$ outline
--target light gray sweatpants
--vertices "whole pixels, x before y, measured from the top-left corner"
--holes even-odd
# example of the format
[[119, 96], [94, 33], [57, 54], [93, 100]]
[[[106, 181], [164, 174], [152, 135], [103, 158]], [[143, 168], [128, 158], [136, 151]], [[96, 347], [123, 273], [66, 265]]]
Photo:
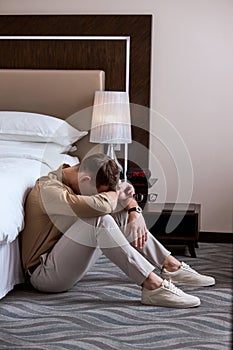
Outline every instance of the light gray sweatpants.
[[152, 234], [148, 232], [148, 238], [142, 249], [134, 248], [130, 243], [131, 237], [126, 237], [123, 233], [126, 227], [127, 217], [127, 212], [123, 211], [113, 215], [106, 215], [92, 218], [78, 219], [63, 235], [50, 252], [41, 256], [41, 263], [32, 274], [30, 280], [31, 284], [37, 289], [44, 292], [60, 292], [68, 290], [83, 277], [101, 255], [102, 253], [106, 256], [122, 270], [124, 271], [129, 278], [140, 286], [156, 266], [161, 269], [165, 260], [171, 253], [160, 243], [156, 240]]

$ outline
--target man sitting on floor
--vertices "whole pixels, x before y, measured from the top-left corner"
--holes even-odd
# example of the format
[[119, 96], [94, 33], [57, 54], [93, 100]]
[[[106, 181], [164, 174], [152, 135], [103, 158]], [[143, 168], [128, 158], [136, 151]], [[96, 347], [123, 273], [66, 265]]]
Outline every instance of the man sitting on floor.
[[[183, 284], [197, 286], [208, 286], [216, 284], [214, 278], [199, 274], [183, 262], [179, 262], [147, 229], [143, 216], [139, 207], [133, 196], [134, 190], [130, 184], [126, 183], [119, 184], [119, 172], [117, 164], [108, 156], [101, 154], [96, 154], [86, 158], [79, 164], [74, 166], [62, 165], [59, 169], [39, 178], [27, 197], [25, 207], [25, 227], [21, 234], [22, 260], [25, 273], [33, 287], [44, 292], [61, 292], [69, 289], [82, 278], [100, 256], [102, 252], [137, 284], [142, 287], [141, 303], [149, 305], [182, 308], [194, 307], [200, 305], [200, 298], [185, 293], [173, 284]], [[161, 276], [157, 275], [154, 271], [156, 267], [161, 269]]]

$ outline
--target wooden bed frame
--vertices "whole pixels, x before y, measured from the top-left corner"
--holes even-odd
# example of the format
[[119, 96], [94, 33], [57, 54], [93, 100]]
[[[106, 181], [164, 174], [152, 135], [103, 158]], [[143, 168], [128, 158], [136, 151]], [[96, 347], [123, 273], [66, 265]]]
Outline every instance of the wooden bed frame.
[[[56, 38], [50, 40], [36, 39], [24, 40], [0, 39], [0, 69], [47, 70], [101, 70], [105, 72], [105, 90], [120, 90], [125, 91], [126, 83], [126, 74], [127, 58], [126, 41], [116, 39], [121, 36], [128, 36], [130, 40], [129, 73], [129, 90], [130, 102], [136, 106], [150, 107], [150, 73], [151, 51], [151, 29], [152, 15], [0, 15], [0, 36], [55, 36]], [[142, 145], [143, 150], [139, 157], [141, 167], [148, 167], [149, 129], [149, 108], [140, 109], [134, 107], [131, 112], [133, 138], [135, 145]], [[71, 40], [76, 36], [112, 36], [115, 40]], [[133, 144], [129, 149], [129, 158], [137, 162], [135, 148]], [[69, 40], [57, 40], [62, 36], [70, 36]], [[4, 86], [0, 86], [0, 93]]]

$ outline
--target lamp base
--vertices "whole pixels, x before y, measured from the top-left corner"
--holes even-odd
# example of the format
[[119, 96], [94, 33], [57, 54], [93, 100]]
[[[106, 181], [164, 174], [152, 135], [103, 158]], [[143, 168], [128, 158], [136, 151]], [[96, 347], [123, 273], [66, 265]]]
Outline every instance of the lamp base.
[[109, 144], [107, 150], [107, 155], [115, 161], [118, 167], [120, 172], [123, 172], [123, 168], [119, 162], [118, 161], [114, 150], [114, 146], [113, 144]]

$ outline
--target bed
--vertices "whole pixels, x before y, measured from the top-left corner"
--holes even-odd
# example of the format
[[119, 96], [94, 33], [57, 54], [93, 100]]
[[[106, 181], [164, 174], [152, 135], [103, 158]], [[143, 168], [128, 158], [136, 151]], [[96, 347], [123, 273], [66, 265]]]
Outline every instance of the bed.
[[[149, 107], [150, 103], [150, 76], [152, 15], [0, 15], [0, 111], [11, 111], [35, 113], [66, 120], [72, 127], [82, 131], [89, 131], [91, 123], [91, 108], [95, 91], [104, 89], [109, 90], [125, 91], [127, 86], [132, 104]], [[1, 140], [0, 151], [4, 158], [7, 153], [12, 163], [22, 165], [22, 161], [35, 165], [34, 175], [29, 170], [29, 177], [20, 195], [21, 219], [23, 215], [22, 204], [28, 190], [38, 176], [64, 161], [69, 162], [78, 161], [91, 152], [100, 151], [99, 146], [89, 143], [89, 134], [76, 141], [77, 150], [68, 151], [57, 147], [52, 149], [51, 142], [46, 142], [46, 150], [27, 141], [12, 140]], [[9, 236], [1, 234], [0, 243], [0, 299], [15, 285], [24, 281], [20, 261], [17, 235], [22, 225], [14, 233], [11, 229]], [[129, 159], [136, 162], [139, 157], [141, 166], [148, 167], [148, 149], [149, 109], [137, 109], [132, 106], [131, 117], [133, 132], [133, 143], [129, 150]], [[2, 167], [5, 179], [0, 180], [6, 191], [10, 190], [8, 171], [5, 167], [5, 159], [2, 159]], [[1, 218], [4, 210], [6, 219], [9, 215], [3, 200]], [[130, 38], [130, 47], [126, 45], [125, 37]], [[10, 182], [16, 184], [16, 189], [19, 178]], [[135, 151], [138, 145], [142, 145], [139, 151]], [[20, 174], [19, 170], [14, 170], [14, 174]], [[24, 170], [31, 167], [25, 165]], [[139, 156], [141, 148], [143, 153]]]
[[73, 165], [79, 162], [85, 155], [99, 151], [99, 147], [89, 143], [88, 138], [88, 132], [90, 128], [92, 105], [95, 91], [104, 89], [105, 76], [103, 71], [97, 70], [16, 70], [0, 70], [0, 80], [4, 87], [1, 91], [0, 110], [0, 165], [1, 169], [0, 178], [1, 187], [0, 208], [1, 217], [0, 232], [0, 298], [2, 298], [17, 284], [24, 282], [24, 276], [21, 265], [19, 249], [19, 241], [18, 236], [24, 225], [24, 201], [29, 190], [33, 185], [37, 178], [56, 168], [63, 163]]

